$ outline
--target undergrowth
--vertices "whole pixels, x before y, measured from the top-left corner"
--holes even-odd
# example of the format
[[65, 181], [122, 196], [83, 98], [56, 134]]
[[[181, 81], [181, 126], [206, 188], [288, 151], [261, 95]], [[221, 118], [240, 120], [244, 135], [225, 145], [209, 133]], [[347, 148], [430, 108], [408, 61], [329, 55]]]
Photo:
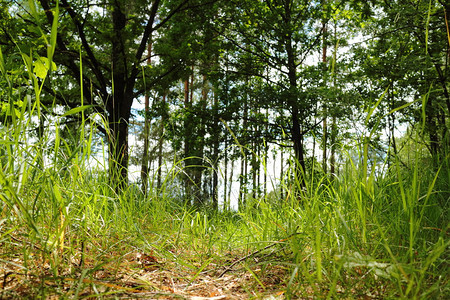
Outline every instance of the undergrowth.
[[[311, 297], [330, 298], [449, 298], [449, 226], [448, 218], [450, 170], [448, 155], [432, 171], [423, 168], [418, 157], [409, 170], [395, 162], [383, 175], [371, 170], [364, 152], [358, 159], [367, 162], [359, 166], [351, 158], [338, 176], [309, 178], [304, 189], [299, 189], [295, 182], [282, 181], [280, 185], [287, 197], [279, 197], [280, 190], [258, 199], [248, 199], [246, 208], [238, 211], [214, 211], [189, 207], [170, 196], [181, 165], [175, 163], [160, 189], [152, 188], [146, 196], [133, 185], [119, 194], [109, 184], [106, 159], [94, 152], [92, 148], [99, 116], [84, 117], [84, 106], [47, 119], [42, 111], [57, 111], [58, 107], [45, 107], [39, 101], [45, 77], [39, 79], [33, 71], [33, 64], [39, 56], [21, 53], [26, 71], [19, 80], [32, 84], [26, 89], [16, 89], [2, 56], [0, 61], [3, 87], [9, 104], [0, 126], [0, 298], [9, 298], [58, 296], [64, 298], [103, 297], [185, 297], [206, 292], [196, 290], [200, 281], [208, 291], [213, 288], [232, 297], [255, 298], [267, 296], [293, 298]], [[63, 119], [73, 115], [80, 115], [79, 127], [69, 136], [61, 134]]]

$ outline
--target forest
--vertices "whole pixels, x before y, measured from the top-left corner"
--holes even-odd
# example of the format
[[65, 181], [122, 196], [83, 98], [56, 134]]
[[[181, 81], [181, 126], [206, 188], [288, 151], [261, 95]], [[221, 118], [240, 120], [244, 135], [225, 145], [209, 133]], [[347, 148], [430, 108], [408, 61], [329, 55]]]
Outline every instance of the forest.
[[450, 217], [450, 3], [444, 0], [19, 0], [0, 0], [0, 299], [370, 299], [450, 299]]

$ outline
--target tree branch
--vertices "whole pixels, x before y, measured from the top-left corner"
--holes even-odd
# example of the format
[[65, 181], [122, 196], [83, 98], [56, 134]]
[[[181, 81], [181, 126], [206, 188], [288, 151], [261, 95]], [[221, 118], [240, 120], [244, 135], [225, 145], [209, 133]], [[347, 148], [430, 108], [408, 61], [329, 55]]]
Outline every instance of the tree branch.
[[[72, 72], [74, 77], [78, 83], [83, 85], [84, 96], [87, 100], [89, 104], [94, 104], [90, 93], [90, 89], [89, 82], [85, 81], [81, 82], [80, 74], [80, 70], [78, 66], [74, 62], [74, 60], [61, 56], [61, 60], [58, 62], [65, 66]], [[43, 9], [44, 9], [48, 20], [52, 24], [53, 22], [53, 15], [51, 9], [49, 5], [48, 0], [39, 0]], [[67, 48], [65, 43], [59, 33], [57, 33], [57, 47], [61, 50], [58, 52], [65, 53], [69, 53], [73, 52]], [[54, 58], [58, 58], [57, 54]]]
[[[66, 10], [69, 14], [73, 22], [76, 27], [83, 46], [90, 60], [94, 73], [98, 80], [100, 84], [100, 90], [105, 97], [108, 94], [106, 88], [106, 81], [100, 68], [100, 65], [93, 52], [87, 40], [82, 24], [78, 21], [78, 16], [68, 3], [67, 0], [61, 0], [62, 4], [64, 5]], [[39, 0], [42, 2], [47, 2], [47, 0]]]

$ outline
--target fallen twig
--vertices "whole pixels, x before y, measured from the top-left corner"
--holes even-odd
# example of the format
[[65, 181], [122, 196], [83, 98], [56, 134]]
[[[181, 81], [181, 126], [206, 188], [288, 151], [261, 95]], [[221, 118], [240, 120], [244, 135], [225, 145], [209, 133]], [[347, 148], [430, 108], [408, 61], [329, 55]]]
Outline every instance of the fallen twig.
[[233, 266], [257, 254], [274, 246], [280, 243], [284, 242], [289, 239], [296, 235], [301, 234], [298, 232], [296, 232], [292, 234], [285, 238], [274, 242], [261, 249], [259, 249], [241, 258], [234, 262], [223, 271], [218, 277], [219, 278], [220, 278], [228, 272], [232, 270]]

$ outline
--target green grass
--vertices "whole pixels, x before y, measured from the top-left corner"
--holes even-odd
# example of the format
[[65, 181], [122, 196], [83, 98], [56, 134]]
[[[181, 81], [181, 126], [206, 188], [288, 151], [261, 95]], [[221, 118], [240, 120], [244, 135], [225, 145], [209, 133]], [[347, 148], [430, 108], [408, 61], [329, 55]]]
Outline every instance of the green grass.
[[[361, 167], [349, 159], [339, 175], [332, 180], [327, 177], [309, 178], [300, 202], [292, 193], [295, 183], [282, 179], [279, 185], [284, 189], [285, 200], [278, 198], [276, 192], [258, 199], [248, 199], [246, 208], [238, 212], [215, 212], [183, 206], [181, 201], [169, 197], [180, 172], [179, 164], [167, 175], [161, 190], [152, 189], [146, 197], [133, 185], [118, 195], [110, 185], [105, 168], [107, 162], [102, 159], [92, 167], [92, 141], [96, 135], [94, 119], [84, 117], [85, 106], [65, 114], [81, 114], [80, 128], [62, 135], [60, 123], [64, 117], [44, 120], [45, 107], [38, 102], [42, 87], [33, 71], [33, 60], [24, 55], [24, 63], [28, 71], [22, 75], [31, 78], [32, 86], [22, 91], [16, 90], [1, 57], [2, 83], [6, 88], [10, 113], [4, 113], [0, 131], [0, 298], [45, 298], [51, 296], [70, 298], [147, 297], [186, 298], [190, 296], [237, 295], [241, 298], [259, 298], [282, 295], [287, 298], [365, 298], [445, 299], [450, 297], [448, 265], [449, 253], [449, 226], [448, 218], [450, 170], [448, 155], [435, 170], [424, 168], [419, 152], [409, 171], [396, 162], [383, 176], [371, 171], [366, 150], [361, 156], [363, 163]], [[30, 137], [29, 132], [35, 132], [36, 122], [45, 122], [35, 137]]]
[[[324, 178], [310, 180], [300, 202], [295, 197], [250, 199], [247, 208], [239, 212], [214, 212], [183, 207], [175, 200], [154, 191], [145, 199], [138, 189], [131, 187], [120, 195], [115, 194], [101, 168], [94, 170], [89, 167], [81, 148], [72, 149], [61, 140], [61, 147], [49, 141], [55, 134], [49, 130], [37, 144], [27, 144], [22, 140], [26, 137], [15, 131], [26, 118], [18, 117], [18, 126], [3, 126], [2, 152], [16, 154], [1, 156], [1, 245], [0, 260], [3, 276], [2, 297], [46, 297], [52, 295], [67, 297], [126, 297], [140, 294], [155, 297], [189, 296], [185, 290], [201, 283], [205, 276], [219, 280], [224, 277], [238, 282], [238, 291], [243, 298], [267, 295], [284, 295], [288, 298], [308, 297], [337, 298], [379, 297], [384, 298], [448, 298], [448, 224], [446, 214], [448, 191], [443, 190], [448, 169], [443, 167], [436, 173], [419, 170], [419, 163], [411, 174], [395, 164], [387, 175], [377, 178], [372, 174], [363, 180], [357, 166], [350, 164], [349, 170], [331, 182]], [[157, 272], [169, 273], [176, 284], [185, 287], [184, 294], [142, 279], [144, 273], [153, 274]], [[157, 266], [137, 260], [138, 255], [152, 256], [157, 262]], [[10, 139], [15, 133], [19, 140]], [[43, 166], [42, 157], [48, 162]]]

